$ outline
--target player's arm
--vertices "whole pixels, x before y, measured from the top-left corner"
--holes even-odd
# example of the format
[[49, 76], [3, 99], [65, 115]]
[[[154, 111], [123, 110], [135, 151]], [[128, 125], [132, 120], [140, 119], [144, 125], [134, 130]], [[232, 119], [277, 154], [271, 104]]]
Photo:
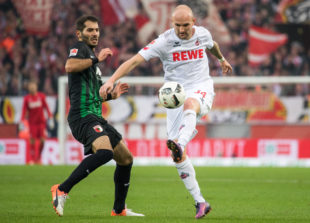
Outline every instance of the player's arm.
[[219, 61], [221, 65], [223, 73], [225, 74], [230, 72], [232, 71], [232, 67], [231, 66], [224, 57], [221, 52], [219, 46], [217, 42], [213, 41], [214, 44], [212, 48], [210, 49], [208, 49], [210, 53], [214, 55]]
[[224, 59], [224, 58], [220, 50], [219, 46], [217, 42], [213, 41], [213, 45], [214, 44], [212, 48], [207, 50], [209, 50], [209, 52], [210, 52], [216, 57], [220, 60], [223, 59]]
[[54, 119], [52, 113], [51, 113], [47, 103], [46, 100], [46, 99], [45, 95], [42, 95], [42, 102], [43, 108], [47, 111], [48, 115], [48, 121], [47, 123], [50, 129], [54, 129], [55, 125], [54, 123]]
[[53, 117], [52, 113], [51, 113], [49, 108], [47, 104], [45, 95], [42, 96], [42, 101], [43, 107], [47, 112], [48, 113], [48, 117], [51, 118]]
[[22, 112], [21, 121], [23, 121], [27, 119], [28, 113], [27, 101], [26, 97], [24, 97], [22, 109]]
[[23, 131], [25, 128], [24, 123], [28, 117], [27, 118], [28, 114], [27, 100], [25, 96], [23, 100], [22, 112], [21, 119], [19, 125], [18, 124], [19, 131]]
[[123, 63], [114, 73], [109, 79], [107, 82], [102, 85], [99, 91], [100, 95], [102, 98], [106, 98], [107, 94], [107, 93], [111, 93], [114, 83], [122, 77], [129, 73], [131, 71], [140, 64], [146, 60], [139, 54], [137, 54], [131, 58]]
[[92, 66], [93, 61], [89, 58], [90, 59], [84, 59], [70, 58], [66, 61], [65, 68], [66, 72], [69, 73], [79, 72], [84, 70]]
[[108, 48], [105, 48], [100, 51], [97, 58], [87, 58], [83, 59], [79, 58], [70, 58], [66, 61], [65, 68], [66, 72], [69, 73], [81, 72], [82, 71], [99, 62], [101, 62], [105, 60], [108, 56], [112, 56], [113, 55], [112, 51]]

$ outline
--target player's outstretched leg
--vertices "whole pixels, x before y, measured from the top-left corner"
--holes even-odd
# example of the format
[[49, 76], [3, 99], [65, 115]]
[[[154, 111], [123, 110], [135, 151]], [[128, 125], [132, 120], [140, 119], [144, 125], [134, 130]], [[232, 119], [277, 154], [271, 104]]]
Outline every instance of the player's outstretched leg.
[[196, 175], [195, 170], [191, 162], [187, 156], [184, 161], [175, 164], [180, 177], [182, 180], [186, 188], [190, 193], [195, 201], [196, 205], [196, 214], [195, 218], [201, 218], [207, 214], [211, 209], [210, 205], [206, 202], [200, 191], [200, 188], [196, 179]]
[[201, 193], [200, 188], [196, 179], [196, 175], [195, 170], [191, 162], [187, 156], [186, 158], [185, 149], [186, 145], [188, 144], [197, 133], [196, 127], [197, 115], [197, 108], [200, 107], [197, 100], [193, 99], [186, 102], [183, 108], [187, 107], [183, 113], [182, 123], [178, 133], [178, 138], [177, 142], [170, 140], [167, 141], [168, 148], [172, 151], [173, 156], [177, 170], [186, 188], [190, 193], [195, 201], [196, 205], [196, 213], [195, 218], [201, 218], [207, 214], [211, 209], [210, 205], [206, 202]]
[[64, 205], [66, 201], [67, 197], [68, 199], [68, 194], [58, 189], [59, 185], [60, 184], [58, 184], [51, 186], [52, 200], [53, 207], [55, 211], [59, 216], [63, 216]]
[[[74, 185], [75, 185], [90, 174], [93, 171], [100, 166], [103, 165], [109, 161], [113, 158], [113, 154], [112, 150], [103, 149], [99, 149], [93, 154], [85, 158], [79, 165], [65, 181], [61, 184], [52, 186], [51, 190], [53, 199], [53, 206], [56, 212], [59, 216], [63, 216], [63, 212], [64, 204], [66, 199], [67, 195]], [[66, 196], [62, 196], [62, 195], [66, 195]]]
[[172, 154], [174, 162], [176, 162], [176, 167], [180, 177], [182, 180], [186, 188], [190, 193], [194, 199], [196, 204], [196, 214], [195, 218], [201, 218], [207, 214], [211, 209], [210, 205], [206, 202], [202, 195], [200, 191], [200, 188], [196, 179], [196, 175], [195, 170], [192, 164], [185, 154], [183, 155], [185, 156], [182, 160], [183, 153], [183, 149], [179, 144], [172, 140], [168, 140], [167, 143], [168, 148], [172, 151]]

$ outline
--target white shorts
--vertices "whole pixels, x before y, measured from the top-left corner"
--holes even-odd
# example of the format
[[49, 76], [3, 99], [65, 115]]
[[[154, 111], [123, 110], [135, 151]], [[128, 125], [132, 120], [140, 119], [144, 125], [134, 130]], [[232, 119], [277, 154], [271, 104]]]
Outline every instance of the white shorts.
[[[194, 87], [189, 89], [185, 89], [186, 93], [186, 99], [189, 98], [195, 98], [200, 104], [200, 111], [197, 117], [197, 119], [199, 119], [210, 111], [212, 107], [214, 95], [215, 95], [213, 87], [213, 81], [208, 81], [210, 82], [200, 84]], [[182, 124], [183, 118], [183, 105], [178, 108], [174, 109], [166, 109], [167, 113], [167, 129], [168, 139], [172, 139], [173, 140], [178, 138], [178, 136], [179, 130]]]

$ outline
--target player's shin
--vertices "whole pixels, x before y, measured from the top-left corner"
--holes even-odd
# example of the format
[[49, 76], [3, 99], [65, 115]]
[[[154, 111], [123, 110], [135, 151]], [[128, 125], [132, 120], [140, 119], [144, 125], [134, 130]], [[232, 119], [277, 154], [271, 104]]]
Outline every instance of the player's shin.
[[62, 183], [59, 187], [59, 191], [60, 190], [66, 193], [70, 193], [69, 192], [73, 186], [86, 177], [93, 171], [100, 166], [108, 162], [113, 158], [113, 154], [112, 150], [102, 149], [96, 151], [96, 153], [89, 156], [84, 159], [79, 165], [72, 173], [66, 181]]
[[194, 168], [189, 158], [186, 158], [183, 162], [175, 164], [180, 177], [182, 180], [187, 190], [189, 191], [196, 203], [205, 202], [205, 199], [202, 197], [198, 183], [196, 179], [196, 176]]
[[127, 195], [127, 193], [129, 188], [132, 163], [128, 164], [130, 165], [122, 166], [117, 164], [114, 175], [115, 189], [115, 199], [113, 208], [115, 212], [117, 214], [122, 212], [125, 207], [125, 202]]
[[183, 120], [181, 128], [179, 132], [178, 143], [182, 146], [180, 147], [185, 148], [188, 143], [193, 137], [193, 133], [195, 132], [196, 124], [196, 112], [193, 110], [185, 110], [183, 114]]

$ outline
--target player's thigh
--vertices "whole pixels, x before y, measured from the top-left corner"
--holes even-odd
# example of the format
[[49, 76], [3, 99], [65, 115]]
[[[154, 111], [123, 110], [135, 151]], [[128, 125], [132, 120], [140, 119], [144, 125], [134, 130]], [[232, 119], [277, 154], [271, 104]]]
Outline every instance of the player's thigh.
[[199, 118], [205, 115], [211, 110], [213, 102], [214, 96], [215, 95], [213, 89], [207, 86], [203, 85], [196, 87], [188, 91], [187, 92], [186, 100], [190, 98], [195, 99], [196, 99], [197, 103], [198, 101], [200, 106], [200, 110], [198, 113], [198, 118]]
[[115, 151], [119, 145], [122, 145], [119, 147], [127, 146], [123, 143], [120, 144], [120, 143], [122, 139], [122, 136], [121, 135], [113, 126], [106, 122], [102, 120], [99, 121], [100, 125], [100, 133], [105, 135], [98, 137], [100, 138], [96, 138], [92, 144], [92, 148], [93, 152], [97, 151], [99, 149], [108, 149], [112, 150], [113, 149], [115, 154]]
[[198, 114], [199, 113], [201, 109], [200, 110], [201, 106], [199, 100], [198, 100], [195, 98], [193, 98], [189, 97], [188, 99], [187, 97], [184, 103], [184, 109], [183, 107], [184, 112], [186, 110], [192, 110], [194, 111]]
[[106, 123], [101, 123], [97, 118], [90, 116], [88, 116], [84, 118], [73, 122], [69, 122], [70, 127], [73, 135], [78, 141], [84, 145], [84, 154], [86, 155], [91, 154], [95, 152], [99, 149], [108, 149], [112, 150], [112, 148], [110, 140], [108, 136], [108, 133], [104, 127]]
[[92, 151], [95, 153], [97, 150], [102, 149], [112, 150], [112, 146], [110, 142], [109, 138], [106, 134], [105, 136], [100, 136], [93, 141], [92, 146]]
[[37, 138], [38, 132], [39, 130], [38, 125], [34, 124], [30, 124], [29, 127], [30, 139], [35, 140]]
[[133, 162], [133, 157], [127, 146], [123, 140], [121, 140], [114, 149], [114, 155], [113, 159], [115, 160], [117, 164], [122, 165], [128, 165]]
[[46, 137], [46, 124], [44, 123], [40, 123], [42, 124], [38, 124], [38, 127], [37, 138], [41, 140], [41, 139], [45, 139]]

